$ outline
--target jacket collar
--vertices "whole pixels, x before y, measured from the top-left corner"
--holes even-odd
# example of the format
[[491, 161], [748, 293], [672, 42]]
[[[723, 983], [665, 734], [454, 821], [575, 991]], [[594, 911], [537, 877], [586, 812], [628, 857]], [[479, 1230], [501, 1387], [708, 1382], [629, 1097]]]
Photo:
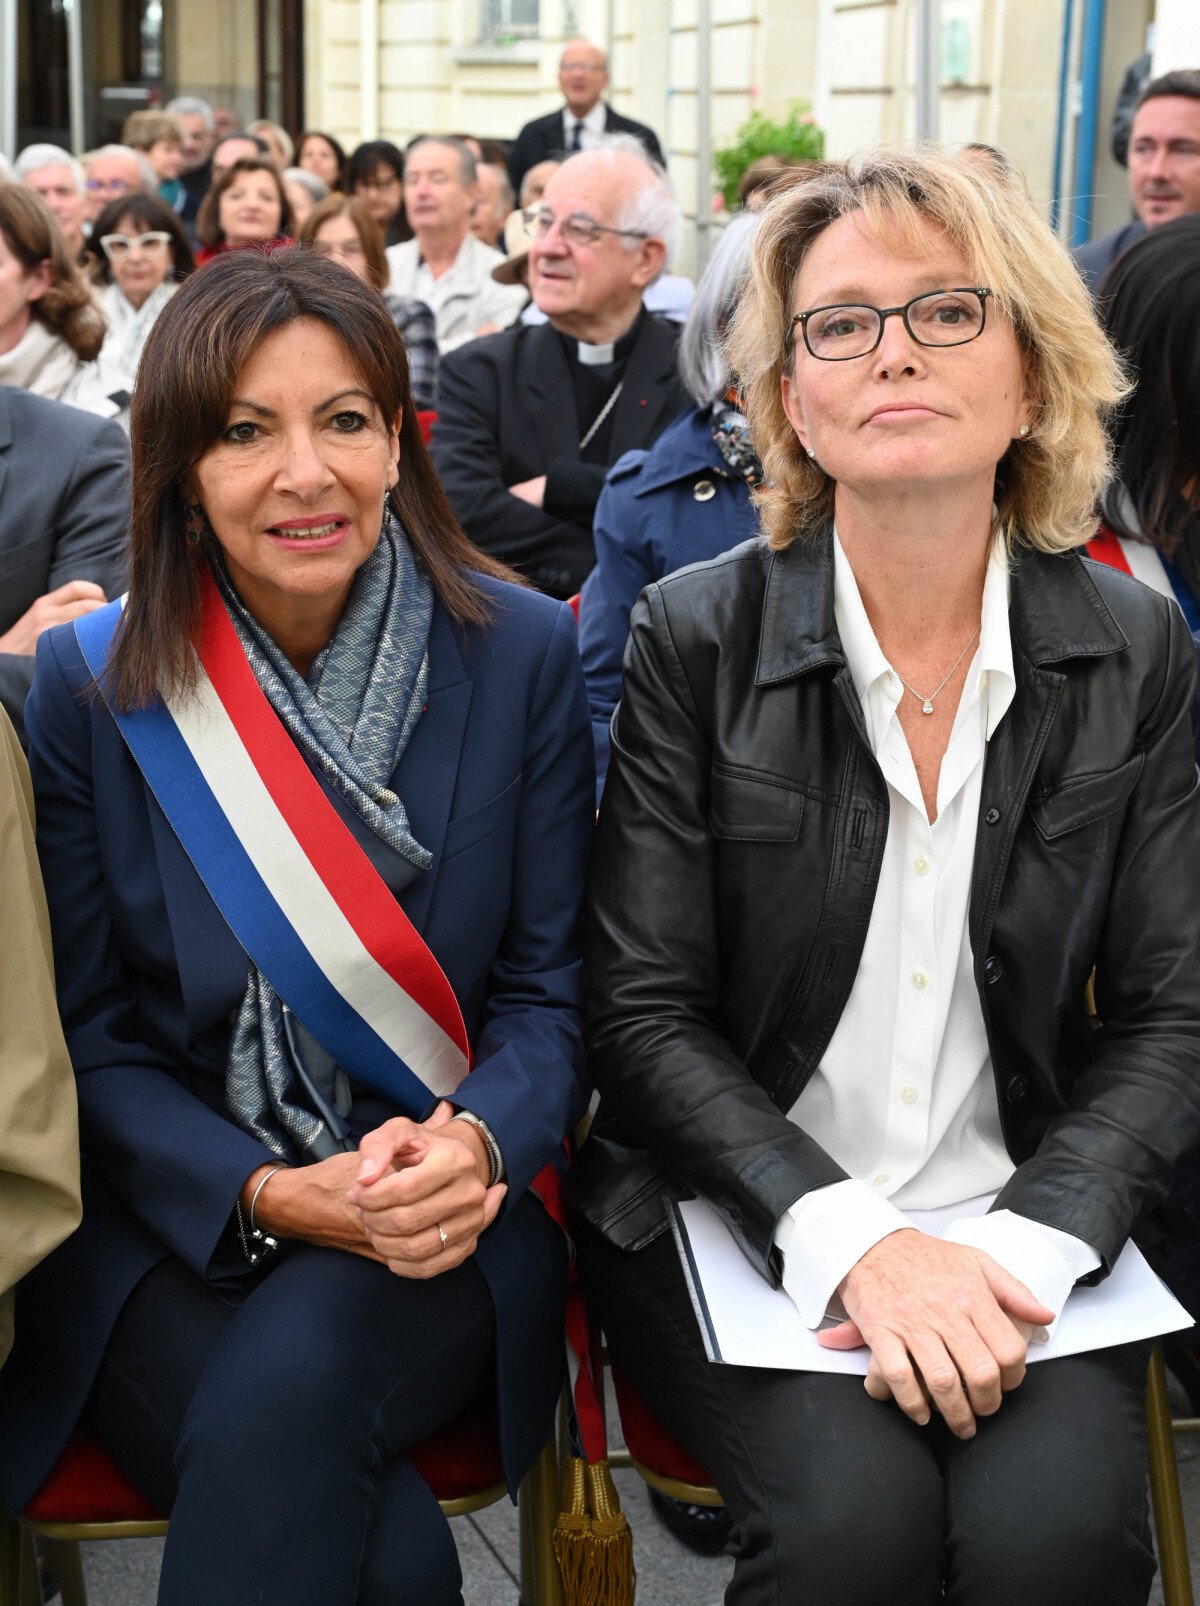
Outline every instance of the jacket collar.
[[[1125, 649], [1130, 644], [1101, 597], [1078, 553], [1053, 557], [1022, 548], [1011, 561], [1010, 625], [1014, 648], [1036, 666], [1082, 657], [1102, 656]], [[834, 621], [833, 533], [831, 525], [814, 537], [800, 539], [787, 549], [766, 555], [767, 572], [755, 684], [773, 684], [826, 665], [845, 666], [845, 657]]]
[[697, 473], [708, 472], [726, 478], [732, 477], [713, 439], [711, 415], [708, 410], [693, 406], [665, 430], [650, 450], [632, 487], [634, 497], [646, 496], [678, 481], [690, 479]]

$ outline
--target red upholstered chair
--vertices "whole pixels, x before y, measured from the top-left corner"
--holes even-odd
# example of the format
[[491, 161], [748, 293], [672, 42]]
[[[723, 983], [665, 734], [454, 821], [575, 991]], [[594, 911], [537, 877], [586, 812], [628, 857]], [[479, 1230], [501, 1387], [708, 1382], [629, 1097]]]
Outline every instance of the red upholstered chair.
[[[48, 1539], [61, 1582], [63, 1606], [88, 1606], [78, 1545], [81, 1541], [154, 1537], [165, 1534], [169, 1523], [129, 1485], [100, 1443], [80, 1430], [72, 1438], [52, 1473], [18, 1518], [0, 1518], [0, 1606], [40, 1606], [33, 1535]], [[505, 1494], [494, 1413], [482, 1410], [465, 1413], [413, 1450], [412, 1458], [448, 1517], [462, 1516], [498, 1502]], [[552, 1435], [520, 1490], [521, 1606], [562, 1606], [562, 1584], [551, 1540], [560, 1496], [555, 1442]]]
[[614, 1364], [611, 1373], [622, 1430], [628, 1450], [626, 1455], [618, 1451], [610, 1456], [612, 1465], [633, 1467], [650, 1487], [671, 1498], [690, 1504], [716, 1506], [723, 1504], [721, 1494], [712, 1484], [704, 1468], [676, 1443], [648, 1409], [632, 1385]]

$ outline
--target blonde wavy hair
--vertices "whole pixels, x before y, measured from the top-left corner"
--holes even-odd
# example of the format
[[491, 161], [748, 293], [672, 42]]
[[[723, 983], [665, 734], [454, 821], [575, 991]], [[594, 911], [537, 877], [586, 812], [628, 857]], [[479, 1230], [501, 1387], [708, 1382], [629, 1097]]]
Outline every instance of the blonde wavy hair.
[[971, 283], [990, 287], [992, 305], [1007, 317], [1030, 364], [1037, 402], [1030, 437], [1010, 447], [997, 466], [996, 495], [1000, 527], [1007, 541], [1054, 554], [1083, 544], [1095, 531], [1095, 510], [1111, 472], [1106, 420], [1130, 387], [1117, 356], [1097, 322], [1088, 293], [1067, 252], [1039, 216], [1023, 184], [931, 150], [881, 147], [844, 161], [815, 164], [766, 206], [755, 241], [750, 275], [726, 346], [731, 366], [740, 379], [746, 414], [768, 481], [756, 495], [768, 543], [778, 549], [825, 526], [833, 516], [835, 483], [802, 449], [782, 406], [781, 377], [792, 374], [797, 353], [792, 328], [794, 287], [805, 256], [824, 228], [849, 213], [860, 214], [864, 229], [905, 256], [919, 258], [928, 250], [920, 224], [935, 224], [968, 263]]

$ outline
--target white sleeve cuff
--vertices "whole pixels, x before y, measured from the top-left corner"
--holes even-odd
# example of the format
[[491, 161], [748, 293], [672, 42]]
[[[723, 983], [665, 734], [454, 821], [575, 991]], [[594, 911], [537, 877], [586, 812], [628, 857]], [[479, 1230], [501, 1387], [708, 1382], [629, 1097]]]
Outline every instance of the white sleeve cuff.
[[1026, 1286], [1037, 1299], [1060, 1316], [1069, 1293], [1079, 1278], [1099, 1267], [1100, 1258], [1090, 1245], [1067, 1233], [1004, 1209], [978, 1217], [961, 1219], [952, 1223], [944, 1235], [947, 1240], [981, 1249]]
[[776, 1225], [774, 1241], [784, 1257], [782, 1284], [808, 1328], [819, 1327], [836, 1289], [848, 1272], [869, 1249], [891, 1232], [912, 1226], [900, 1210], [860, 1180], [849, 1179], [810, 1191], [787, 1208]]

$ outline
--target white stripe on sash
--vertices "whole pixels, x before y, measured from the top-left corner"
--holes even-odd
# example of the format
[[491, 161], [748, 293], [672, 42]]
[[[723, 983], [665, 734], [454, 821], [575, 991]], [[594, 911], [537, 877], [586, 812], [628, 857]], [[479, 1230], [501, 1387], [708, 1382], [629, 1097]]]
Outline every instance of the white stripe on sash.
[[436, 1097], [452, 1093], [469, 1069], [461, 1049], [370, 954], [294, 836], [269, 793], [207, 675], [202, 672], [198, 685], [185, 698], [168, 702], [169, 712], [216, 800], [283, 913], [332, 985]]
[[1159, 594], [1173, 601], [1177, 601], [1173, 587], [1156, 548], [1145, 542], [1119, 538], [1119, 544], [1133, 576]]

